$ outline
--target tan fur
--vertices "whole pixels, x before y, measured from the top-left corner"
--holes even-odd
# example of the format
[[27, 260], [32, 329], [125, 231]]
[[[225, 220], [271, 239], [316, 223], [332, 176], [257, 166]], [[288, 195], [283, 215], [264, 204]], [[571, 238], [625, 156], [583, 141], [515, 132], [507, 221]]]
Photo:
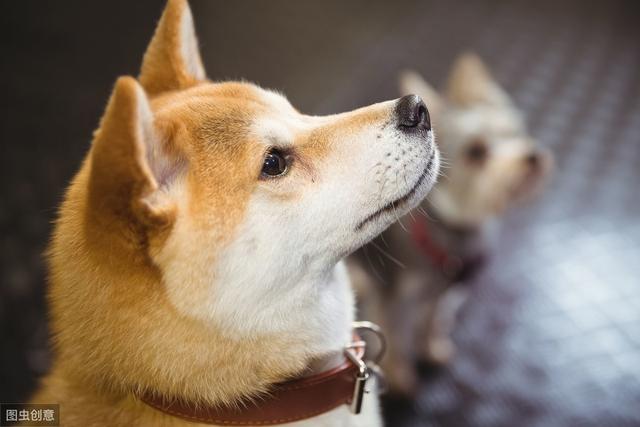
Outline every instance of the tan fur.
[[197, 45], [197, 40], [193, 29], [192, 16], [188, 6], [185, 0], [170, 0], [160, 20], [153, 38], [144, 57], [140, 79], [141, 84], [150, 95], [156, 95], [163, 92], [181, 89], [191, 86], [205, 79], [205, 74]]
[[[136, 81], [127, 78], [120, 80], [88, 158], [72, 184], [62, 207], [50, 250], [51, 283], [50, 296], [57, 357], [50, 377], [45, 382], [45, 388], [33, 401], [59, 402], [65, 410], [67, 425], [90, 425], [82, 416], [91, 414], [83, 408], [77, 419], [69, 418], [73, 412], [69, 408], [79, 396], [94, 395], [93, 407], [103, 400], [105, 413], [90, 415], [97, 420], [105, 419], [112, 409], [110, 401], [126, 402], [130, 393], [149, 389], [171, 396], [182, 396], [193, 401], [228, 402], [240, 396], [253, 395], [264, 390], [265, 386], [295, 373], [304, 367], [308, 355], [279, 349], [296, 341], [296, 336], [264, 336], [252, 341], [231, 340], [178, 313], [168, 301], [162, 286], [160, 273], [146, 254], [150, 240], [162, 238], [162, 231], [171, 225], [164, 222], [150, 225], [136, 216], [140, 214], [129, 205], [135, 195], [143, 195], [155, 187], [141, 160], [143, 153], [128, 153], [125, 143], [119, 152], [103, 144], [125, 141], [133, 125], [122, 127], [122, 120], [135, 106]], [[191, 160], [190, 192], [194, 195], [191, 214], [200, 221], [207, 222], [238, 217], [242, 208], [242, 190], [223, 198], [222, 177], [214, 174], [215, 168], [206, 165], [213, 155], [192, 141], [195, 153]], [[214, 199], [219, 210], [227, 209], [227, 214], [218, 218], [211, 214]], [[98, 196], [112, 193], [108, 186], [119, 186], [113, 198], [106, 200]], [[221, 224], [221, 239], [230, 232], [233, 224]], [[124, 177], [131, 180], [126, 186], [118, 181]], [[111, 121], [119, 119], [121, 125], [111, 127]], [[188, 131], [183, 129], [178, 131], [184, 137]], [[219, 147], [226, 154], [233, 156], [239, 153], [230, 153]], [[250, 189], [249, 185], [244, 194], [245, 199]]]
[[[135, 79], [125, 77], [119, 80], [89, 154], [66, 196], [50, 249], [52, 323], [57, 355], [53, 370], [35, 401], [61, 402], [68, 425], [100, 425], [112, 409], [109, 403], [128, 401], [128, 393], [149, 389], [171, 396], [181, 396], [194, 401], [229, 402], [239, 396], [254, 395], [264, 390], [265, 385], [294, 374], [304, 367], [308, 355], [279, 350], [297, 340], [294, 336], [269, 336], [250, 341], [230, 340], [179, 314], [168, 302], [162, 286], [160, 273], [146, 254], [149, 246], [160, 246], [175, 216], [170, 207], [144, 204], [144, 197], [159, 189], [147, 165], [136, 112], [143, 95]], [[174, 159], [184, 154], [189, 160], [189, 174], [185, 179], [191, 198], [190, 215], [204, 226], [215, 220], [221, 243], [229, 236], [255, 183], [260, 164], [256, 163], [254, 175], [241, 168], [214, 167], [230, 160], [244, 165], [251, 154], [243, 141], [248, 135], [236, 133], [255, 111], [267, 108], [259, 104], [254, 88], [246, 84], [203, 85], [180, 92], [165, 92], [198, 84], [195, 77], [186, 73], [182, 61], [174, 58], [175, 52], [160, 49], [177, 34], [169, 20], [179, 20], [184, 1], [170, 1], [144, 61], [141, 81], [150, 94], [162, 94], [151, 101], [157, 126], [169, 134], [154, 136], [168, 139], [167, 154]], [[162, 65], [168, 62], [181, 67], [170, 71]], [[74, 404], [81, 414], [72, 417]], [[156, 375], [159, 370], [169, 373], [168, 377]], [[225, 188], [226, 182], [234, 182], [235, 188]], [[162, 354], [160, 359], [149, 358], [153, 354]], [[83, 406], [92, 399], [91, 408]], [[262, 159], [257, 154], [254, 163]], [[229, 173], [239, 174], [230, 179]]]
[[[283, 98], [246, 82], [213, 83], [206, 80], [186, 0], [169, 0], [143, 61], [140, 78], [122, 77], [117, 81], [88, 154], [67, 191], [48, 251], [50, 276], [49, 299], [55, 354], [54, 366], [31, 401], [60, 404], [63, 426], [160, 426], [194, 425], [149, 408], [135, 396], [148, 391], [169, 399], [180, 398], [198, 404], [239, 405], [262, 394], [272, 384], [302, 373], [314, 359], [340, 351], [350, 334], [348, 327], [352, 314], [352, 297], [347, 285], [330, 295], [347, 308], [337, 313], [347, 324], [342, 341], [342, 324], [338, 324], [339, 337], [318, 345], [324, 331], [321, 325], [315, 325], [315, 335], [276, 329], [260, 333], [251, 330], [242, 336], [212, 321], [211, 287], [221, 286], [212, 268], [229, 246], [238, 241], [246, 218], [256, 197], [272, 197], [287, 205], [303, 197], [312, 183], [336, 178], [319, 170], [324, 160], [347, 171], [363, 146], [393, 118], [394, 102], [382, 103], [351, 112], [323, 118], [304, 116], [291, 107]], [[284, 123], [294, 122], [291, 141], [275, 141], [289, 144], [294, 166], [287, 177], [267, 183], [260, 174], [268, 144], [255, 132], [256, 120], [275, 118]], [[340, 252], [347, 250], [392, 220], [384, 217], [368, 225], [367, 233], [355, 236]], [[394, 129], [392, 146], [421, 143], [426, 154], [433, 138], [408, 140]], [[333, 263], [326, 286], [346, 283]], [[410, 178], [424, 169], [421, 158], [403, 169]], [[423, 197], [431, 186], [438, 168], [437, 158], [430, 177], [420, 190]], [[374, 200], [364, 206], [376, 210], [387, 201]], [[356, 141], [356, 148], [336, 144], [340, 140]], [[327, 321], [327, 310], [311, 320]], [[301, 302], [316, 304], [313, 293]], [[379, 416], [375, 410], [360, 425]], [[368, 214], [354, 209], [357, 216]]]

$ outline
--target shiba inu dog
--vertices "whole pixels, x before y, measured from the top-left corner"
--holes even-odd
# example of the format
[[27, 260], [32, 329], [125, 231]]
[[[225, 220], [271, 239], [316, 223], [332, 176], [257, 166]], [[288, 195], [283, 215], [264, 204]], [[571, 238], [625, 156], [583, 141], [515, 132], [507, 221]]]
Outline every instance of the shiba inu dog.
[[444, 364], [453, 356], [455, 348], [449, 336], [455, 325], [456, 314], [469, 292], [460, 284], [471, 276], [483, 262], [486, 252], [486, 229], [509, 207], [537, 192], [551, 169], [552, 158], [549, 152], [538, 147], [526, 131], [521, 115], [477, 55], [468, 53], [461, 56], [452, 68], [446, 93], [441, 95], [414, 72], [404, 72], [400, 78], [401, 93], [417, 93], [429, 103], [443, 158], [450, 163], [445, 169], [445, 174], [422, 205], [422, 210], [400, 219], [377, 240], [361, 250], [353, 265], [355, 284], [362, 289], [362, 315], [382, 324], [390, 336], [389, 354], [383, 366], [391, 389], [404, 394], [412, 394], [416, 385], [415, 362], [421, 359]]
[[380, 424], [375, 393], [367, 393], [361, 415], [350, 411], [355, 384], [364, 385], [360, 355], [344, 348], [352, 341], [353, 297], [342, 258], [371, 239], [423, 199], [438, 175], [439, 159], [425, 103], [414, 95], [331, 116], [317, 117], [300, 114], [282, 95], [244, 82], [217, 83], [206, 80], [187, 0], [169, 0], [143, 60], [140, 77], [119, 77], [86, 158], [67, 191], [49, 248], [51, 321], [55, 351], [54, 365], [32, 402], [61, 404], [61, 426], [172, 426], [201, 424], [240, 425], [373, 426]]

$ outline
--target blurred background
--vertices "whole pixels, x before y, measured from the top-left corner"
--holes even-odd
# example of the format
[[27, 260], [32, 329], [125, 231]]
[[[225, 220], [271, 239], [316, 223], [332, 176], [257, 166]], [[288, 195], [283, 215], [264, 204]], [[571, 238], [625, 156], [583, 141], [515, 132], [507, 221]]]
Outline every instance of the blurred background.
[[[436, 86], [443, 86], [450, 63], [464, 49], [478, 52], [524, 112], [533, 135], [556, 153], [557, 171], [545, 195], [535, 203], [512, 212], [506, 219], [489, 265], [477, 277], [454, 338], [460, 351], [449, 367], [425, 372], [419, 397], [413, 402], [385, 401], [385, 415], [389, 426], [639, 426], [640, 416], [640, 3], [633, 1], [341, 1], [191, 1], [205, 64], [211, 79], [244, 78], [284, 92], [302, 112], [316, 114], [338, 112], [398, 96], [396, 75], [402, 68], [414, 67]], [[25, 401], [48, 366], [44, 250], [64, 189], [83, 158], [117, 75], [137, 74], [141, 58], [163, 6], [162, 0], [92, 2], [24, 0], [0, 3], [1, 82], [0, 117], [2, 203], [0, 207], [0, 403]]]

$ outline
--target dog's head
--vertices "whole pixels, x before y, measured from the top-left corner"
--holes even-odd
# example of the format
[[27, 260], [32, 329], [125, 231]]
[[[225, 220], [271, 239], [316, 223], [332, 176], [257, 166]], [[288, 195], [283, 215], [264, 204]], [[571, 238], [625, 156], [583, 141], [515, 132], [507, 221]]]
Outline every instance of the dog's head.
[[[139, 79], [125, 77], [118, 79], [87, 160], [71, 188], [62, 212], [51, 251], [54, 288], [66, 298], [54, 298], [54, 314], [74, 331], [60, 330], [61, 342], [85, 339], [92, 344], [91, 353], [104, 365], [135, 362], [166, 375], [163, 365], [174, 359], [183, 361], [172, 372], [191, 370], [202, 373], [212, 369], [208, 357], [226, 365], [213, 384], [228, 386], [223, 379], [233, 358], [256, 376], [270, 369], [249, 367], [248, 357], [256, 357], [273, 370], [279, 368], [273, 358], [335, 350], [336, 340], [328, 343], [326, 338], [339, 329], [341, 346], [349, 337], [350, 295], [343, 283], [332, 279], [337, 261], [369, 240], [421, 201], [436, 179], [439, 161], [425, 104], [415, 95], [332, 116], [316, 117], [300, 113], [280, 94], [243, 82], [214, 83], [206, 80], [186, 0], [170, 0], [146, 53]], [[239, 354], [238, 342], [250, 344], [260, 355]], [[262, 340], [288, 347], [266, 350], [258, 345]], [[199, 381], [192, 378], [190, 383], [169, 383], [185, 391]], [[203, 349], [212, 334], [225, 341]], [[90, 338], [78, 330], [79, 325], [92, 331]], [[158, 300], [169, 304], [159, 315]], [[144, 342], [127, 343], [128, 335]], [[123, 338], [127, 327], [133, 331]]]
[[507, 94], [491, 76], [488, 70], [476, 54], [467, 53], [459, 57], [452, 69], [446, 91], [442, 96], [415, 72], [404, 72], [400, 78], [400, 88], [402, 93], [416, 93], [425, 98], [430, 107], [438, 136], [438, 144], [449, 166], [444, 170], [445, 177], [435, 188], [430, 197], [431, 205], [444, 220], [454, 225], [479, 226], [487, 220], [500, 214], [509, 206], [516, 202], [528, 198], [541, 188], [552, 167], [552, 155], [546, 150], [538, 147], [525, 128], [524, 121]]

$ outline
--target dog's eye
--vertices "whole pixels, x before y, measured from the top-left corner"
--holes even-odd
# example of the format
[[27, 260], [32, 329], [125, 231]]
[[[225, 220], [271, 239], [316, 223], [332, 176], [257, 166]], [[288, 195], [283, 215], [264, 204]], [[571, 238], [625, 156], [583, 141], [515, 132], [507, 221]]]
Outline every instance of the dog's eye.
[[276, 177], [282, 175], [286, 173], [288, 168], [287, 161], [286, 157], [277, 149], [272, 149], [267, 152], [265, 157], [261, 173], [261, 176], [267, 178]]
[[476, 163], [481, 163], [487, 158], [488, 154], [488, 149], [486, 143], [482, 140], [478, 139], [473, 141], [472, 141], [471, 145], [466, 149], [466, 156], [469, 161]]

